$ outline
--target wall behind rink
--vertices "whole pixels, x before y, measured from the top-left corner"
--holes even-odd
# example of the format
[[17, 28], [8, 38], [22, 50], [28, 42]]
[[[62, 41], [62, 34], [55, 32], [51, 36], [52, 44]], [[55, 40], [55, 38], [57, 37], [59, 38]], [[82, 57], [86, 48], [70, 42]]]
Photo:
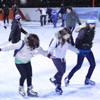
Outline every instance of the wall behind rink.
[[[94, 18], [100, 21], [100, 7], [91, 7], [93, 8], [85, 7], [86, 8], [82, 7], [75, 7], [77, 8], [73, 8], [75, 12], [79, 15], [79, 18], [85, 20], [83, 19]], [[21, 15], [23, 15], [22, 18], [27, 20], [28, 21], [39, 21], [40, 19], [40, 12], [35, 10], [39, 8], [20, 8]], [[13, 15], [11, 14], [13, 14], [10, 8], [10, 13], [9, 17], [11, 20]], [[3, 19], [3, 15], [4, 14], [0, 13], [0, 19]], [[60, 8], [51, 8], [54, 9], [57, 11], [59, 11]], [[45, 8], [44, 8], [45, 10], [47, 9]]]
[[[77, 8], [73, 8], [76, 13], [78, 14], [80, 19], [83, 19], [94, 18], [98, 20], [98, 18], [100, 22], [100, 7], [91, 7], [93, 8], [89, 7], [91, 8], [87, 7], [83, 8], [85, 7], [75, 7]], [[40, 15], [39, 11], [36, 11], [37, 8], [20, 8], [20, 9], [23, 13], [26, 19], [26, 20], [31, 21], [29, 20], [35, 21], [39, 21], [40, 19]], [[56, 10], [59, 11], [60, 8], [53, 8], [51, 8]], [[44, 8], [45, 10], [47, 9], [45, 8]]]

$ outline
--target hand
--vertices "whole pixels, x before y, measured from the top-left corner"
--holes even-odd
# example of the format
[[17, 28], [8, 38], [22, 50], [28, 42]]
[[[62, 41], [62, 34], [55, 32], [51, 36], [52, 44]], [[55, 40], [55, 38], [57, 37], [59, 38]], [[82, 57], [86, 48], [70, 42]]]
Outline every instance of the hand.
[[50, 57], [53, 55], [49, 54], [47, 56], [48, 58], [52, 58]]
[[9, 38], [8, 40], [10, 43], [11, 39], [11, 38]]
[[81, 23], [78, 24], [81, 25]]

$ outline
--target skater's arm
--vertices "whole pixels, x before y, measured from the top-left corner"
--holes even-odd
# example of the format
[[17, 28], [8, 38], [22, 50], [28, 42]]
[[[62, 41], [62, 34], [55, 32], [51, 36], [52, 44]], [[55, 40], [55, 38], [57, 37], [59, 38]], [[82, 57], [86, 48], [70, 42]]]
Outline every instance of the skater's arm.
[[78, 54], [79, 52], [79, 50], [70, 44], [69, 43], [69, 48], [68, 49]]
[[75, 17], [78, 24], [81, 25], [81, 22], [78, 16], [75, 12], [73, 12]]
[[41, 47], [37, 47], [39, 48], [36, 48], [37, 54], [40, 54], [44, 56], [47, 56], [48, 52]]
[[13, 44], [6, 46], [5, 46], [1, 48], [0, 47], [1, 51], [8, 51], [18, 49], [21, 47], [22, 43], [22, 41], [18, 41], [20, 42]]
[[25, 34], [25, 35], [28, 34], [23, 28], [21, 28], [21, 32]]

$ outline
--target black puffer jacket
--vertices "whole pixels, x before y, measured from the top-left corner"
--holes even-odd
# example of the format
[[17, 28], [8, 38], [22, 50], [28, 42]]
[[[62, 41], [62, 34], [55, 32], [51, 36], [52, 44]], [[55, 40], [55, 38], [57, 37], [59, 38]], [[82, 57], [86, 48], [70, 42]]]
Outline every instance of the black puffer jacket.
[[84, 50], [90, 50], [92, 47], [93, 42], [92, 42], [94, 38], [95, 33], [94, 29], [95, 31], [95, 28], [91, 28], [93, 29], [89, 28], [89, 26], [88, 26], [84, 28], [83, 28], [80, 30], [78, 35], [76, 39], [75, 46], [76, 44], [76, 48]]
[[9, 38], [9, 42], [10, 41], [13, 43], [17, 43], [20, 39], [21, 41], [21, 32], [25, 33], [23, 34], [27, 34], [27, 33], [21, 26], [21, 25], [19, 21], [14, 19], [12, 22], [11, 30]]

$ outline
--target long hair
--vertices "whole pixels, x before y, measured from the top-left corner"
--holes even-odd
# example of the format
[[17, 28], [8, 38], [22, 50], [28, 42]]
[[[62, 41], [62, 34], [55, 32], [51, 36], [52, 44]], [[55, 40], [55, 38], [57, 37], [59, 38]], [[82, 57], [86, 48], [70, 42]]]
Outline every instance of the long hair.
[[[71, 37], [71, 32], [69, 28], [63, 28], [63, 29], [59, 31], [59, 35], [58, 39], [60, 40], [61, 38], [62, 41], [61, 46], [63, 46], [67, 40], [67, 42], [70, 43], [71, 43]], [[63, 37], [65, 35], [66, 35], [69, 34], [70, 36], [66, 41], [64, 38], [63, 40]]]
[[39, 37], [35, 34], [31, 34], [33, 33], [29, 34], [30, 35], [26, 37], [26, 42], [29, 47], [33, 50], [34, 50], [34, 49], [39, 47]]

